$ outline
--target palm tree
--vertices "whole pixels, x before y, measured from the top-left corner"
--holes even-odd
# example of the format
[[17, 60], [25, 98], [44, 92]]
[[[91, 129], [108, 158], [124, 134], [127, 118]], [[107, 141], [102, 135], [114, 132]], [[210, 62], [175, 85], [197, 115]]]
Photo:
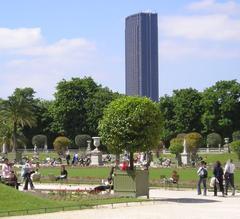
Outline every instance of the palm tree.
[[12, 95], [14, 96], [10, 96], [7, 100], [2, 101], [0, 107], [0, 114], [2, 118], [10, 124], [11, 124], [12, 129], [13, 147], [13, 151], [16, 151], [17, 147], [17, 132], [19, 127], [30, 126], [28, 127], [33, 127], [36, 123], [36, 118], [34, 114], [34, 107], [32, 104], [31, 105], [27, 99], [20, 95]]

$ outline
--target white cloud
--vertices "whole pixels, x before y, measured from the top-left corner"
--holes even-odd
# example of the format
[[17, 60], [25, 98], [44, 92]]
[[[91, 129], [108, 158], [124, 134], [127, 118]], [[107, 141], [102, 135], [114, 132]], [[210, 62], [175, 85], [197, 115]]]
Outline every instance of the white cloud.
[[60, 56], [70, 54], [68, 55], [79, 53], [77, 54], [82, 54], [86, 52], [86, 51], [90, 52], [95, 50], [96, 49], [94, 43], [82, 38], [78, 38], [74, 39], [62, 39], [52, 44], [48, 45], [40, 45], [28, 48], [20, 51], [21, 54], [31, 56]]
[[178, 37], [186, 39], [195, 40], [213, 40], [217, 41], [232, 40], [240, 40], [240, 20], [231, 18], [226, 15], [214, 14], [216, 15], [212, 15], [178, 16], [173, 16], [161, 17], [159, 20], [159, 31], [160, 35], [167, 37]]
[[240, 4], [239, 4], [235, 1], [218, 2], [215, 0], [203, 0], [195, 2], [194, 2], [188, 5], [187, 8], [188, 9], [192, 11], [202, 11], [215, 13], [234, 14], [239, 13], [240, 11]]
[[[94, 78], [98, 83], [102, 83], [106, 86], [112, 86], [112, 89], [116, 88], [116, 84], [118, 87], [120, 75], [113, 71], [112, 66], [113, 66], [119, 68], [119, 63], [117, 63], [111, 58], [104, 56], [98, 50], [94, 42], [84, 38], [65, 39], [61, 39], [50, 44], [48, 44], [43, 40], [44, 38], [41, 34], [41, 30], [37, 28], [32, 29], [24, 29], [24, 37], [19, 34], [18, 29], [14, 30], [15, 29], [8, 30], [9, 36], [13, 44], [11, 47], [7, 38], [2, 37], [1, 45], [5, 45], [4, 50], [0, 51], [0, 56], [5, 57], [4, 61], [0, 61], [0, 97], [6, 97], [10, 95], [16, 87], [33, 87], [37, 92], [37, 96], [49, 99], [55, 91], [56, 84], [64, 78], [69, 79], [72, 77], [79, 77], [90, 76]], [[37, 33], [35, 38], [34, 36], [31, 42], [27, 40], [28, 36], [32, 36], [28, 33]], [[18, 32], [18, 36], [14, 34]]]
[[0, 51], [3, 49], [16, 49], [23, 48], [39, 44], [42, 40], [41, 32], [40, 28], [22, 28], [14, 29], [4, 28], [0, 28]]
[[215, 44], [211, 45], [207, 44], [202, 44], [194, 42], [185, 42], [174, 40], [163, 40], [159, 45], [159, 59], [162, 60], [177, 60], [189, 58], [213, 59], [215, 60], [218, 59], [224, 60], [229, 59], [239, 59], [240, 57], [240, 46], [234, 48], [223, 46], [216, 46]]

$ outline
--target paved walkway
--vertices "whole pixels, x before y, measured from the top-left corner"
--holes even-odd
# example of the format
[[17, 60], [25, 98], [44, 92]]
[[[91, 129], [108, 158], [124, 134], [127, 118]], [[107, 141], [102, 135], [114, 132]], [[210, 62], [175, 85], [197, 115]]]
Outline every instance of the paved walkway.
[[240, 212], [240, 196], [239, 192], [236, 196], [220, 197], [213, 197], [213, 193], [209, 193], [208, 196], [200, 196], [196, 195], [196, 191], [175, 191], [155, 189], [150, 189], [150, 197], [156, 200], [148, 203], [132, 203], [127, 206], [124, 204], [117, 204], [113, 206], [109, 205], [103, 206], [97, 209], [89, 209], [78, 211], [59, 212], [27, 216], [23, 216], [11, 217], [11, 219], [56, 219], [54, 218], [63, 219], [74, 219], [78, 218], [97, 219], [101, 218], [106, 219], [152, 219], [160, 218], [165, 219], [213, 219], [234, 219], [239, 218]]

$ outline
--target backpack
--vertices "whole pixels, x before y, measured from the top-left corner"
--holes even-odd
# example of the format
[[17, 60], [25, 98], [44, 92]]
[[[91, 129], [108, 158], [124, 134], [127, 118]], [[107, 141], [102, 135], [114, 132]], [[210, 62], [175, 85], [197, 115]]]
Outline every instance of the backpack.
[[207, 169], [206, 168], [202, 168], [201, 175], [199, 175], [203, 178], [207, 178], [208, 174]]

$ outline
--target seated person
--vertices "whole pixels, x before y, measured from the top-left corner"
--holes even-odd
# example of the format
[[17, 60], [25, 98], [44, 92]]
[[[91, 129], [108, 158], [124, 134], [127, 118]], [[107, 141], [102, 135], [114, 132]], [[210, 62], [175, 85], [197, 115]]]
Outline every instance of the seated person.
[[60, 176], [56, 177], [56, 181], [62, 179], [67, 179], [68, 174], [67, 170], [66, 170], [64, 165], [61, 165], [61, 171]]
[[172, 183], [178, 183], [179, 179], [179, 175], [178, 175], [177, 171], [174, 170], [172, 173], [172, 177], [170, 179]]
[[2, 166], [2, 178], [4, 183], [8, 185], [13, 186], [17, 189], [18, 189], [19, 183], [17, 181], [17, 177], [14, 172], [12, 168], [13, 164], [9, 163], [9, 161], [6, 157], [4, 160], [4, 162]]
[[111, 183], [113, 183], [112, 179], [108, 178], [106, 182], [105, 181], [104, 185], [102, 185], [95, 187], [92, 191], [91, 189], [90, 193], [100, 193], [100, 192], [108, 190], [108, 189], [111, 190], [113, 189], [113, 184]]
[[176, 170], [173, 170], [172, 175], [169, 179], [165, 179], [165, 182], [170, 183], [177, 184], [179, 180], [179, 176]]

